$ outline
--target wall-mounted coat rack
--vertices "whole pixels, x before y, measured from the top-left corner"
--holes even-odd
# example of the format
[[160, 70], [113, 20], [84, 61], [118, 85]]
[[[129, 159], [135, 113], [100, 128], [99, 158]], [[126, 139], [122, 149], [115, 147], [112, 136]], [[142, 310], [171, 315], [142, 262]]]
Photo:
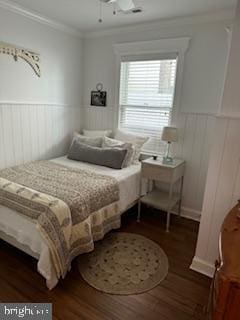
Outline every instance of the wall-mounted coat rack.
[[5, 54], [12, 55], [15, 61], [18, 61], [18, 58], [21, 58], [29, 64], [32, 68], [38, 77], [42, 76], [41, 75], [40, 68], [39, 62], [40, 64], [40, 55], [27, 49], [21, 48], [4, 42], [0, 42], [0, 54]]

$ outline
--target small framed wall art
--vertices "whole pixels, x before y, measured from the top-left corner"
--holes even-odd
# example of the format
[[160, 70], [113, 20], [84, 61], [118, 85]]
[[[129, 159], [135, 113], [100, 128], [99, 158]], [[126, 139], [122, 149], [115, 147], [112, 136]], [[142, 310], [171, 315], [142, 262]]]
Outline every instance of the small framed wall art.
[[106, 107], [107, 99], [107, 92], [105, 91], [103, 91], [103, 85], [100, 83], [98, 83], [95, 91], [91, 91], [91, 106]]

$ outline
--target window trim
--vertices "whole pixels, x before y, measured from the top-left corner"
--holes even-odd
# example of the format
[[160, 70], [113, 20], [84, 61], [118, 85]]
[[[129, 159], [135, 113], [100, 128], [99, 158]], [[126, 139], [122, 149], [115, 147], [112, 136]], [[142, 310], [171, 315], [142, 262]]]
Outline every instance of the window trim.
[[116, 76], [115, 99], [115, 112], [114, 127], [118, 128], [119, 124], [120, 110], [119, 104], [120, 86], [120, 81], [121, 63], [126, 56], [131, 57], [135, 57], [156, 55], [167, 54], [177, 54], [178, 58], [178, 62], [176, 74], [175, 92], [174, 97], [172, 117], [172, 124], [175, 124], [180, 108], [183, 76], [184, 66], [184, 62], [185, 54], [188, 48], [191, 39], [187, 37], [182, 38], [168, 39], [163, 39], [150, 41], [146, 41], [123, 43], [118, 43], [113, 45], [114, 50], [116, 57]]

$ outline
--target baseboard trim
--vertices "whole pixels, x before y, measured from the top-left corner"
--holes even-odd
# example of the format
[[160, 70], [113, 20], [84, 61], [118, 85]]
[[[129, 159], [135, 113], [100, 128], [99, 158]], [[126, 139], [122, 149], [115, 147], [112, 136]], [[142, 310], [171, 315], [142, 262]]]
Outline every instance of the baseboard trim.
[[213, 278], [213, 277], [215, 270], [214, 264], [212, 264], [201, 259], [195, 256], [190, 267], [190, 269], [205, 275], [211, 278]]
[[[183, 206], [181, 209], [181, 217], [182, 217], [193, 220], [199, 222], [200, 222], [201, 216], [201, 211], [196, 210], [191, 208], [185, 207]], [[177, 211], [175, 210], [171, 213], [178, 215]]]

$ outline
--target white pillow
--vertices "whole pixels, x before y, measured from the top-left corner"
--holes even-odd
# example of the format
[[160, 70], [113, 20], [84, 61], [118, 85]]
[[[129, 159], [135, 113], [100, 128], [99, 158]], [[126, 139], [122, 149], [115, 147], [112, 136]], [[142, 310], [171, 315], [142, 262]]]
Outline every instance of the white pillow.
[[117, 130], [117, 131], [114, 138], [118, 140], [130, 143], [132, 143], [132, 144], [135, 148], [134, 162], [136, 162], [139, 160], [141, 149], [144, 143], [146, 143], [149, 139], [149, 137], [143, 135], [135, 134], [130, 132], [119, 130]]
[[125, 142], [118, 140], [107, 137], [105, 137], [103, 138], [102, 147], [112, 147], [121, 146], [125, 144]]
[[74, 140], [77, 140], [90, 146], [99, 147], [103, 146], [102, 145], [103, 138], [101, 137], [90, 137], [82, 135], [76, 132], [74, 132], [72, 143], [71, 145], [72, 145]]
[[112, 130], [89, 130], [83, 129], [82, 132], [83, 130], [83, 134], [84, 136], [93, 137], [103, 137], [105, 136], [110, 137], [112, 133]]
[[122, 148], [127, 149], [127, 153], [123, 163], [123, 168], [127, 167], [132, 164], [134, 160], [135, 150], [134, 146], [130, 143], [128, 143], [121, 141], [113, 139], [107, 137], [103, 137], [103, 141], [102, 146], [104, 148]]

